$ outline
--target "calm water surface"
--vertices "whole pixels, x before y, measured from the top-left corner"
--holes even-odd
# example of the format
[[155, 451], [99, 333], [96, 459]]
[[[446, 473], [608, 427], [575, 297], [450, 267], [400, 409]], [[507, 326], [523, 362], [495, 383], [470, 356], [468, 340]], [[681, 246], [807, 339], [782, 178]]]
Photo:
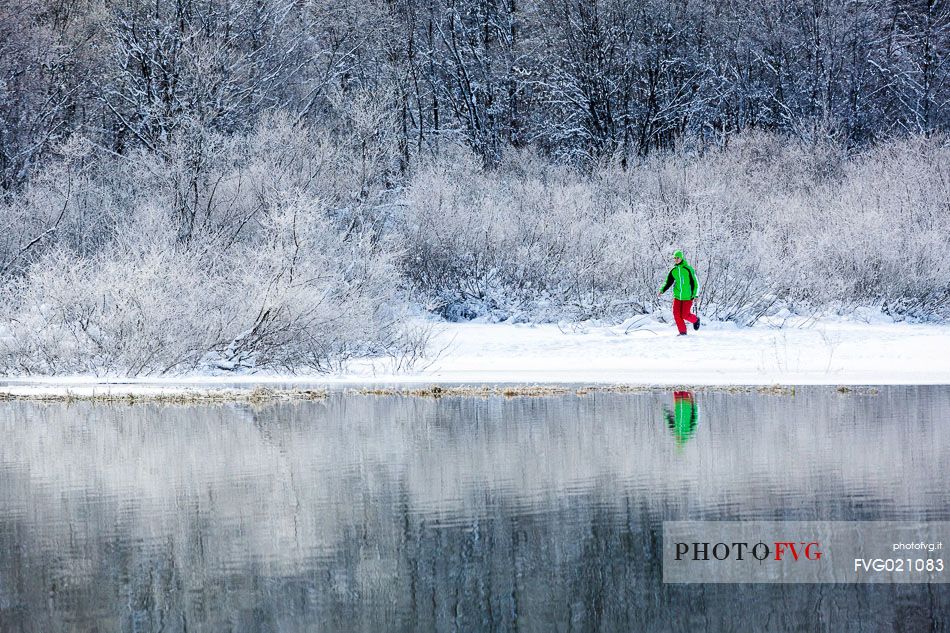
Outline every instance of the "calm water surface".
[[0, 403], [0, 631], [377, 631], [400, 630], [639, 631], [950, 630], [950, 597], [945, 585], [663, 585], [660, 531], [666, 519], [950, 519], [950, 387], [883, 388], [876, 394], [840, 394], [829, 388], [799, 389], [794, 396], [715, 393], [600, 394], [551, 398], [444, 398], [439, 400], [332, 395], [326, 401], [268, 405], [188, 406]]

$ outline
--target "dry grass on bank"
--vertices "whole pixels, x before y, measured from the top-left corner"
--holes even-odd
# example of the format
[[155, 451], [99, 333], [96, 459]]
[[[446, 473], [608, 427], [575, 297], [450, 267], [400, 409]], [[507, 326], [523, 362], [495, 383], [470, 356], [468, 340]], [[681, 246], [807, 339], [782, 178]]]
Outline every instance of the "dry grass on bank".
[[[618, 385], [585, 385], [580, 387], [560, 385], [433, 385], [426, 386], [349, 388], [337, 393], [348, 396], [372, 396], [426, 398], [437, 399], [447, 397], [502, 397], [506, 398], [529, 397], [585, 396], [598, 393], [629, 394], [666, 393], [673, 391], [689, 391], [697, 393], [753, 394], [783, 396], [795, 396], [799, 387], [788, 385], [708, 385], [702, 386]], [[219, 389], [170, 391], [150, 393], [97, 392], [21, 393], [0, 390], [0, 401], [21, 401], [51, 403], [90, 402], [100, 404], [133, 405], [142, 404], [195, 405], [233, 404], [263, 404], [323, 400], [333, 392], [326, 389], [276, 389], [256, 387], [251, 389]], [[878, 395], [878, 389], [871, 386], [830, 385], [822, 387], [843, 395]]]

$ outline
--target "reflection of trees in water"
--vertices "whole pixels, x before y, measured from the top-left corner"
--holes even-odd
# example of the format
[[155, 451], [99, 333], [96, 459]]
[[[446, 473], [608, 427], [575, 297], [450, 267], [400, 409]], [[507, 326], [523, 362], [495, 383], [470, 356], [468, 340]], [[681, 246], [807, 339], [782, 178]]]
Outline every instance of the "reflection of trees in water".
[[[948, 514], [947, 432], [939, 422], [950, 408], [946, 390], [911, 390], [863, 398], [807, 391], [794, 398], [703, 394], [703, 424], [682, 451], [672, 450], [667, 427], [655, 424], [665, 396], [603, 396], [549, 400], [423, 400], [352, 398], [305, 405], [251, 408], [115, 408], [9, 405], [0, 419], [0, 491], [0, 629], [65, 630], [97, 622], [108, 628], [152, 630], [253, 629], [320, 630], [411, 628], [505, 629], [550, 630], [552, 622], [573, 622], [576, 629], [775, 628], [805, 622], [927, 623], [934, 614], [947, 618], [947, 606], [924, 587], [868, 586], [684, 587], [660, 585], [660, 523], [663, 518], [787, 517], [791, 509], [800, 518], [900, 518]], [[885, 453], [890, 461], [867, 464]]]
[[[141, 630], [223, 629], [309, 631], [318, 622], [321, 630], [458, 630], [515, 629], [548, 632], [554, 622], [572, 623], [574, 630], [798, 630], [805, 623], [865, 623], [869, 631], [883, 623], [906, 625], [906, 630], [929, 630], [933, 618], [947, 618], [950, 612], [925, 586], [744, 586], [741, 592], [730, 586], [661, 586], [660, 543], [653, 516], [641, 505], [620, 513], [606, 506], [588, 505], [581, 501], [550, 514], [507, 515], [506, 509], [467, 524], [435, 525], [407, 512], [394, 511], [384, 522], [359, 526], [330, 557], [311, 559], [294, 573], [270, 574], [265, 564], [249, 560], [229, 571], [205, 568], [199, 541], [176, 542], [150, 548], [128, 541], [119, 548], [101, 537], [85, 552], [100, 562], [89, 577], [71, 588], [58, 587], [53, 612], [46, 612], [46, 579], [21, 588], [14, 600], [26, 600], [36, 630], [67, 630], [66, 618], [82, 623], [111, 621], [125, 631], [135, 622]], [[2, 615], [4, 624], [18, 624], [13, 610]], [[174, 550], [189, 547], [191, 558], [182, 561]], [[47, 569], [51, 560], [32, 561]]]

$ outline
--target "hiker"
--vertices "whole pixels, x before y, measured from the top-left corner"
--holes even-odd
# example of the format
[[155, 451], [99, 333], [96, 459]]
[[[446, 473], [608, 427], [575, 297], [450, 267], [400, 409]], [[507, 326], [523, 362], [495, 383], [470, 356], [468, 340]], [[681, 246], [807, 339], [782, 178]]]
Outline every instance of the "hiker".
[[672, 285], [674, 298], [672, 307], [673, 315], [680, 337], [687, 334], [686, 322], [692, 323], [694, 331], [700, 328], [700, 318], [691, 312], [692, 303], [698, 292], [698, 281], [694, 269], [686, 262], [680, 249], [674, 252], [674, 265], [667, 277], [666, 282], [659, 292], [658, 296], [662, 296], [665, 291]]

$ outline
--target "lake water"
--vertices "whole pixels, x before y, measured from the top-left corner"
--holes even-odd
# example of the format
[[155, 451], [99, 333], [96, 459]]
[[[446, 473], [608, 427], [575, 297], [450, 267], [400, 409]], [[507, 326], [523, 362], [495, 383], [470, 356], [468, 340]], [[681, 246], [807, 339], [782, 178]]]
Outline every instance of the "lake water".
[[950, 387], [882, 388], [876, 393], [841, 393], [819, 386], [787, 395], [723, 392], [610, 394], [540, 398], [414, 398], [333, 395], [322, 401], [262, 405], [189, 406], [0, 403], [0, 630], [6, 631], [584, 631], [949, 630], [948, 585], [663, 585], [661, 561], [662, 521], [673, 519], [949, 520], [950, 516]]

